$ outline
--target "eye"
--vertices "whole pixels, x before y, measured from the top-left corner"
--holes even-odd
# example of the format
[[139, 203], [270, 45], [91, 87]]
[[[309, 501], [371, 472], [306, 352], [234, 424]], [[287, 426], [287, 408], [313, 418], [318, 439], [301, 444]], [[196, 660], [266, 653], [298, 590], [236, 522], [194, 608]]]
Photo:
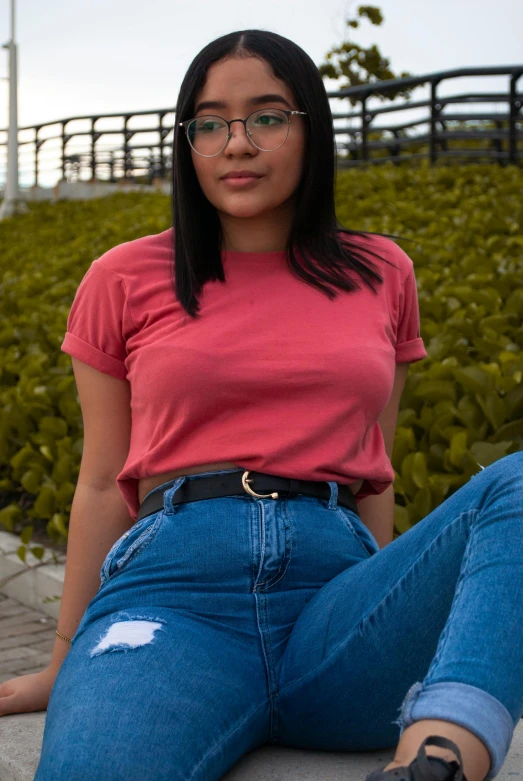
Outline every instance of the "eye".
[[190, 130], [195, 133], [202, 134], [209, 134], [216, 130], [225, 126], [224, 122], [219, 117], [205, 116], [207, 117], [197, 118], [191, 123]]
[[282, 115], [276, 112], [265, 112], [262, 114], [256, 116], [255, 120], [256, 124], [260, 124], [264, 126], [268, 126], [275, 123], [280, 125], [283, 121]]

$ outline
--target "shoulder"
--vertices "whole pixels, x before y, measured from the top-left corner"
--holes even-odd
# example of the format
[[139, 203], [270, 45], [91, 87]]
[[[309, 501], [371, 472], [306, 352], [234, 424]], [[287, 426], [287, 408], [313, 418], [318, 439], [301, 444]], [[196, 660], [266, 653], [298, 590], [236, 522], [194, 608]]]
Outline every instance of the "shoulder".
[[164, 260], [171, 254], [171, 240], [172, 229], [168, 229], [159, 233], [148, 235], [116, 245], [105, 252], [92, 263], [90, 267], [96, 267], [110, 274], [117, 275], [124, 284], [128, 284], [137, 276], [144, 276], [155, 267], [155, 261]]
[[368, 253], [369, 259], [379, 264], [379, 270], [384, 274], [387, 279], [399, 281], [401, 283], [413, 271], [414, 265], [412, 260], [408, 254], [391, 238], [376, 234], [362, 235], [357, 235], [339, 234], [342, 242], [350, 248], [350, 245], [361, 247], [362, 250], [369, 249], [388, 262], [380, 263], [374, 254]]

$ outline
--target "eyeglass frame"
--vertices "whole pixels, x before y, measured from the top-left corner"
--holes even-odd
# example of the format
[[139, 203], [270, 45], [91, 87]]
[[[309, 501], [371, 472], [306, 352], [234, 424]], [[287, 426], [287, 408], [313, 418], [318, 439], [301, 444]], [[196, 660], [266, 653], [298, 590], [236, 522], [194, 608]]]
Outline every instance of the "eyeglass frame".
[[[186, 137], [191, 148], [198, 154], [207, 158], [216, 156], [224, 150], [232, 137], [231, 130], [231, 124], [236, 121], [240, 121], [243, 123], [246, 135], [255, 148], [266, 152], [277, 151], [285, 143], [289, 135], [290, 115], [307, 115], [307, 112], [277, 108], [267, 108], [265, 109], [257, 109], [249, 114], [245, 119], [238, 118], [229, 121], [219, 115], [209, 114], [202, 115], [177, 123], [184, 128]], [[246, 123], [250, 117], [254, 114], [264, 110], [269, 111], [279, 111], [286, 114], [288, 126], [286, 139], [274, 150], [264, 150], [257, 146], [252, 140], [247, 129]], [[197, 119], [202, 118], [212, 116], [222, 120], [227, 124], [227, 137], [224, 146], [218, 152], [213, 155], [203, 155], [194, 148], [189, 139], [188, 130], [190, 124]]]

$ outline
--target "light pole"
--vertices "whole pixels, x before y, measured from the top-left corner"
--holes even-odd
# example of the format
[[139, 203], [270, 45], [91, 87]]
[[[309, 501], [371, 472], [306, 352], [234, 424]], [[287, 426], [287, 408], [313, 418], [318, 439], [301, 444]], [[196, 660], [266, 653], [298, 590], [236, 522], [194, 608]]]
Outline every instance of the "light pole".
[[7, 175], [3, 201], [0, 207], [0, 221], [15, 214], [21, 214], [29, 211], [26, 203], [20, 198], [18, 178], [19, 174], [18, 165], [18, 123], [17, 90], [17, 47], [15, 43], [15, 0], [11, 0], [11, 39], [1, 47], [9, 50], [9, 117], [7, 163]]

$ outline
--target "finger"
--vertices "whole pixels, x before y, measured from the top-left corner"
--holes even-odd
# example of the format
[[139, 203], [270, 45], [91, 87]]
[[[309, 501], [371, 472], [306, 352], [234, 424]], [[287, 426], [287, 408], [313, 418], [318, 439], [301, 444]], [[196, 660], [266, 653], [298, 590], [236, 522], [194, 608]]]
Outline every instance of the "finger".
[[0, 694], [0, 716], [7, 715], [11, 713], [16, 713], [20, 712], [20, 705], [16, 698], [16, 694], [14, 691], [13, 693], [5, 695]]

